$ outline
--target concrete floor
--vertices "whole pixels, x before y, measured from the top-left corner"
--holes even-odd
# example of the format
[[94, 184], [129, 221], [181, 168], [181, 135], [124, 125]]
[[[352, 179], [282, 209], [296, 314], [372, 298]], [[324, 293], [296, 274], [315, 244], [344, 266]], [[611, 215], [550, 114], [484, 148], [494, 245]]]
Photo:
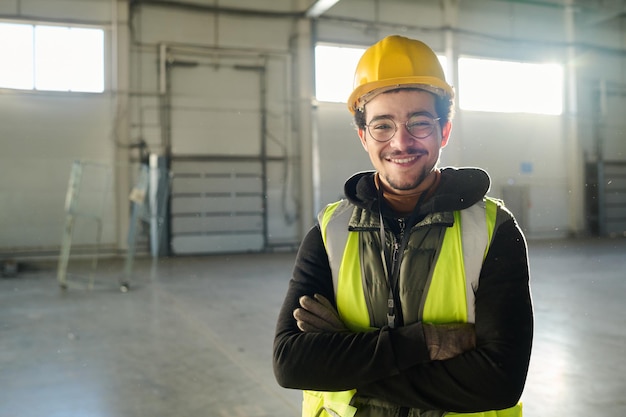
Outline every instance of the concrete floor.
[[[100, 261], [93, 290], [85, 289], [87, 264], [75, 261], [70, 264], [70, 289], [61, 292], [56, 281], [56, 264], [37, 264], [19, 272], [16, 277], [0, 279], [0, 417], [162, 417], [181, 416], [289, 417], [299, 415], [300, 392], [280, 388], [275, 382], [271, 367], [271, 350], [275, 321], [290, 274], [294, 253], [277, 253], [261, 255], [233, 255], [137, 261], [130, 292], [122, 294], [117, 286], [124, 265], [118, 261]], [[626, 416], [626, 363], [624, 357], [626, 342], [626, 239], [530, 242], [532, 281], [536, 315], [536, 335], [530, 373], [523, 398], [526, 417], [561, 416]]]

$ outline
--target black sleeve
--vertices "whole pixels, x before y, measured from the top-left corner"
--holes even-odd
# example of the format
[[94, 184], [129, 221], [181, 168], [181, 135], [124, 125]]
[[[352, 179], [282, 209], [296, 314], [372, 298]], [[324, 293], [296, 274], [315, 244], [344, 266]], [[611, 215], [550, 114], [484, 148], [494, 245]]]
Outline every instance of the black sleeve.
[[327, 256], [318, 227], [314, 227], [308, 233], [302, 243], [297, 255], [292, 278], [278, 318], [273, 351], [273, 365], [276, 378], [280, 385], [287, 388], [333, 391], [353, 389], [359, 384], [368, 383], [398, 375], [400, 371], [429, 360], [428, 351], [424, 339], [423, 331], [420, 323], [393, 330], [385, 328], [365, 333], [305, 333], [300, 331], [292, 314], [299, 305], [298, 301], [301, 296], [319, 293], [334, 302], [334, 293], [330, 268]]
[[372, 382], [359, 384], [356, 389], [362, 394], [381, 398], [399, 405], [423, 409], [434, 409], [458, 412], [474, 412], [507, 408], [516, 404], [522, 393], [528, 368], [533, 334], [533, 316], [529, 280], [529, 271], [526, 244], [524, 238], [512, 217], [497, 229], [483, 266], [476, 295], [476, 348], [449, 360], [420, 363], [395, 375]]

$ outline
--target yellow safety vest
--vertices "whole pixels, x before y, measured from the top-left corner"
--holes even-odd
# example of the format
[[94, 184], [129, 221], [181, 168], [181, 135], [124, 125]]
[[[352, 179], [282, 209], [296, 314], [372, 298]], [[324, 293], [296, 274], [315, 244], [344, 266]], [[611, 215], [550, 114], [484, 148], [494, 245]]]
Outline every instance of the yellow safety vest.
[[[425, 298], [422, 320], [429, 323], [449, 323], [474, 322], [474, 297], [482, 264], [495, 229], [498, 203], [494, 199], [487, 198], [467, 209], [454, 212], [454, 224], [445, 231], [442, 245], [434, 267]], [[361, 260], [359, 256], [359, 232], [348, 232], [348, 226], [354, 207], [346, 199], [327, 206], [318, 216], [323, 241], [329, 258], [338, 311], [346, 326], [355, 331], [366, 331], [372, 329], [362, 286], [361, 271]], [[350, 404], [357, 390], [337, 392], [303, 391], [302, 417], [353, 417], [358, 410]], [[446, 416], [481, 417], [522, 417], [522, 403], [508, 409], [473, 413], [461, 413], [447, 412]], [[334, 225], [329, 228], [331, 219]]]

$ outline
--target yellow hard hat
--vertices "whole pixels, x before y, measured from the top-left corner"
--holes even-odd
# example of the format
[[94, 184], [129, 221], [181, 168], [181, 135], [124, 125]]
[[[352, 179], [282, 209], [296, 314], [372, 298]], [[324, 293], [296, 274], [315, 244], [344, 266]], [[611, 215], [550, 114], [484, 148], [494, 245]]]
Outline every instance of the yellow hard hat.
[[357, 65], [354, 80], [354, 90], [348, 99], [348, 107], [351, 113], [355, 113], [356, 109], [361, 108], [374, 97], [382, 92], [405, 87], [413, 87], [423, 89], [444, 97], [453, 98], [454, 92], [451, 86], [446, 82], [443, 70], [435, 53], [427, 45], [420, 41], [395, 35], [386, 37], [370, 47], [365, 51]]

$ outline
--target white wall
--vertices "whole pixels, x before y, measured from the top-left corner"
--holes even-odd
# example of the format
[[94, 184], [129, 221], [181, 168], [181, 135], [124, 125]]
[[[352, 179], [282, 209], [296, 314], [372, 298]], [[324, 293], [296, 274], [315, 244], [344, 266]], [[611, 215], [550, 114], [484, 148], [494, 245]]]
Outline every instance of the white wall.
[[314, 110], [316, 127], [316, 141], [318, 145], [319, 169], [319, 188], [317, 198], [319, 202], [316, 208], [316, 212], [325, 205], [344, 197], [343, 191], [344, 181], [353, 174], [360, 171], [371, 170], [372, 166], [367, 153], [362, 146], [352, 123], [352, 117], [344, 103], [319, 103]]
[[[112, 137], [115, 114], [115, 98], [110, 89], [111, 68], [107, 67], [107, 91], [102, 94], [76, 94], [56, 92], [24, 92], [5, 89], [0, 91], [0, 259], [3, 253], [23, 252], [56, 253], [60, 244], [65, 220], [64, 208], [68, 182], [73, 161], [79, 159], [110, 166], [116, 162]], [[0, 15], [14, 18], [16, 22], [33, 23], [36, 19], [41, 21], [63, 19], [104, 28], [107, 41], [110, 45], [111, 0], [93, 0], [89, 4], [67, 1], [31, 1], [5, 0], [0, 3]], [[106, 175], [101, 169], [90, 169], [85, 172], [85, 186], [81, 191], [81, 206], [85, 212], [96, 213], [110, 226], [103, 229], [102, 242], [104, 246], [113, 246], [117, 242], [116, 217], [112, 183], [104, 191]], [[78, 221], [75, 228], [74, 242], [78, 245], [93, 244], [96, 240], [95, 223]]]
[[[289, 155], [288, 164], [272, 166], [269, 173], [273, 182], [268, 191], [271, 233], [279, 240], [297, 240], [308, 227], [320, 206], [341, 196], [344, 178], [371, 165], [361, 148], [344, 105], [312, 104], [311, 60], [313, 40], [367, 46], [387, 34], [398, 33], [423, 39], [437, 51], [453, 56], [468, 55], [496, 58], [567, 63], [569, 42], [564, 9], [559, 6], [543, 6], [538, 2], [479, 0], [460, 2], [458, 13], [443, 10], [443, 2], [428, 0], [342, 0], [314, 24], [314, 29], [298, 14], [311, 4], [311, 0], [194, 0], [189, 7], [166, 7], [139, 1], [131, 10], [125, 0], [5, 0], [0, 3], [0, 18], [21, 22], [67, 22], [105, 27], [107, 45], [107, 91], [102, 94], [83, 94], [0, 91], [0, 258], [17, 254], [57, 253], [63, 232], [65, 195], [72, 161], [79, 159], [115, 167], [114, 184], [103, 205], [97, 202], [102, 186], [95, 173], [82, 195], [93, 206], [104, 207], [104, 245], [112, 250], [124, 249], [128, 222], [128, 194], [134, 179], [137, 153], [124, 147], [143, 138], [154, 152], [163, 152], [163, 125], [159, 87], [159, 44], [171, 47], [176, 59], [184, 58], [186, 48], [212, 53], [259, 56], [267, 64], [270, 144], [269, 155]], [[527, 229], [531, 238], [582, 232], [570, 218], [582, 210], [582, 203], [570, 195], [583, 193], [582, 159], [596, 159], [599, 105], [593, 96], [599, 85], [609, 85], [608, 105], [600, 126], [604, 141], [602, 148], [605, 158], [625, 161], [624, 120], [624, 87], [626, 83], [623, 18], [607, 19], [609, 7], [577, 11], [574, 55], [576, 74], [576, 106], [559, 117], [458, 112], [451, 141], [442, 158], [443, 165], [477, 165], [488, 169], [493, 180], [492, 193], [498, 196], [502, 188], [512, 183], [527, 186], [531, 194]], [[94, 244], [93, 227], [87, 223], [78, 227], [75, 243], [86, 246]], [[235, 8], [259, 10], [258, 14], [236, 13]], [[520, 172], [521, 163], [530, 163], [531, 172]]]
[[568, 231], [567, 178], [567, 162], [563, 150], [566, 146], [560, 117], [540, 115], [498, 114], [479, 112], [464, 112], [460, 128], [464, 133], [461, 152], [462, 165], [477, 166], [484, 168], [490, 175], [493, 181], [489, 195], [500, 198], [504, 198], [504, 188], [511, 185], [528, 187], [530, 203], [524, 208], [511, 207], [512, 211], [528, 209], [527, 213], [513, 213], [517, 216], [527, 216], [526, 230], [529, 235], [534, 237], [555, 236], [562, 235]]
[[[7, 93], [0, 95], [0, 107], [2, 138], [0, 189], [0, 206], [1, 220], [0, 247], [30, 247], [49, 248], [58, 245], [63, 231], [65, 197], [73, 161], [77, 159], [109, 165], [113, 162], [113, 148], [110, 135], [111, 107], [111, 95], [25, 94]], [[93, 187], [81, 189], [80, 201], [83, 211], [106, 217], [109, 222], [114, 221], [111, 196], [112, 184], [104, 191], [102, 181], [112, 173], [98, 169], [85, 169], [84, 181], [92, 183]], [[90, 227], [84, 229], [78, 225], [75, 243], [80, 244], [95, 241], [94, 230]], [[115, 228], [108, 228], [104, 231], [103, 242], [115, 242]], [[102, 199], [105, 191], [109, 193], [107, 201], [95, 202]]]

